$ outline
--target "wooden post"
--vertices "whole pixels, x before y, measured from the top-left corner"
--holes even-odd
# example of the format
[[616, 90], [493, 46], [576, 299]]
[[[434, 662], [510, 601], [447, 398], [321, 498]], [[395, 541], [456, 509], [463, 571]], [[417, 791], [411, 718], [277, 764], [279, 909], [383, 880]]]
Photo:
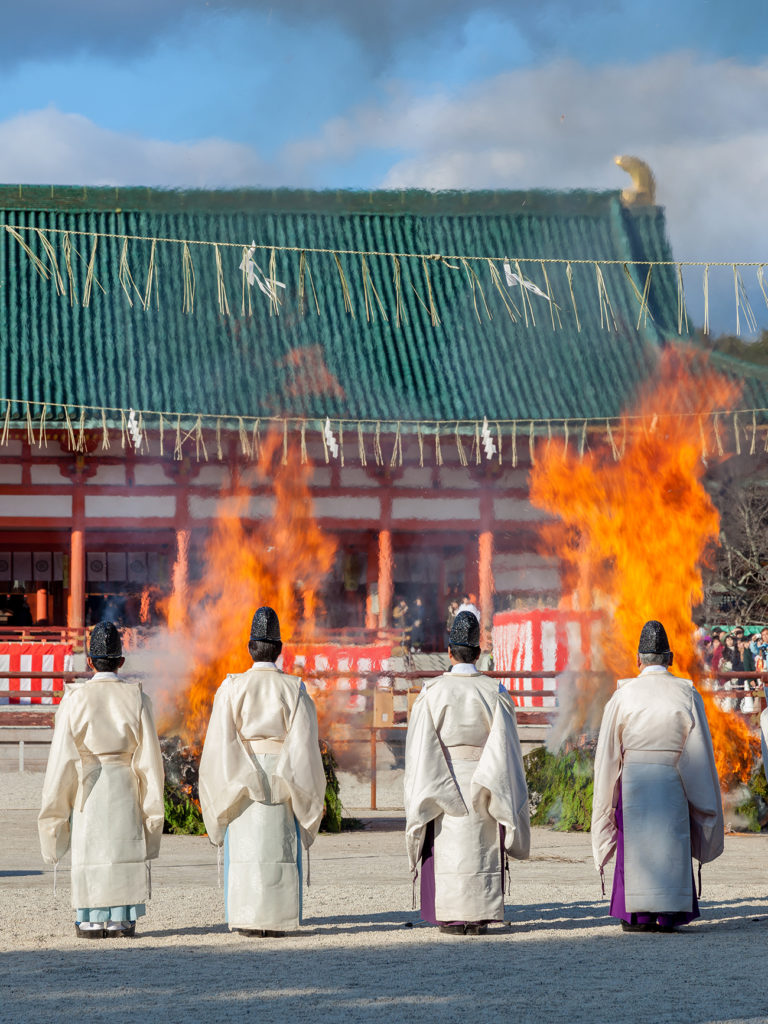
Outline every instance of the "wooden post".
[[36, 592], [36, 611], [35, 618], [36, 622], [43, 620], [48, 620], [48, 595], [46, 587], [39, 587]]
[[371, 727], [371, 734], [370, 757], [371, 761], [370, 778], [370, 810], [377, 810], [377, 755], [376, 751], [377, 731], [375, 727]]
[[479, 537], [478, 552], [479, 604], [481, 615], [481, 625], [483, 633], [483, 647], [490, 634], [493, 623], [493, 594], [494, 586], [492, 565], [493, 555], [493, 532], [488, 530], [482, 532]]
[[85, 532], [83, 528], [72, 528], [70, 542], [70, 595], [68, 625], [73, 628], [80, 629], [84, 628], [85, 610], [86, 563], [85, 554]]
[[393, 571], [392, 534], [390, 529], [383, 529], [379, 531], [378, 564], [379, 628], [387, 628], [391, 623], [391, 615], [393, 596]]

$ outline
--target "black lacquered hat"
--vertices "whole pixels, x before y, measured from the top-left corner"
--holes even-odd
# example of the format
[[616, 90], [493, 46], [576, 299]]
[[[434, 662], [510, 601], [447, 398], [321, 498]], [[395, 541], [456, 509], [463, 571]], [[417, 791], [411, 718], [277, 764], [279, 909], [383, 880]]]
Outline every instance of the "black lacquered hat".
[[476, 616], [471, 611], [460, 611], [455, 618], [449, 636], [448, 643], [451, 647], [455, 646], [476, 647], [480, 646], [480, 624]]
[[279, 619], [275, 611], [270, 606], [263, 606], [258, 608], [253, 617], [250, 635], [250, 640], [255, 641], [268, 641], [276, 643], [281, 642]]
[[638, 654], [655, 654], [662, 655], [671, 653], [669, 642], [664, 626], [659, 620], [649, 620], [644, 625], [641, 632], [638, 648]]
[[122, 658], [122, 645], [119, 630], [111, 621], [102, 621], [94, 626], [91, 631], [89, 640], [88, 655], [91, 659], [102, 658]]

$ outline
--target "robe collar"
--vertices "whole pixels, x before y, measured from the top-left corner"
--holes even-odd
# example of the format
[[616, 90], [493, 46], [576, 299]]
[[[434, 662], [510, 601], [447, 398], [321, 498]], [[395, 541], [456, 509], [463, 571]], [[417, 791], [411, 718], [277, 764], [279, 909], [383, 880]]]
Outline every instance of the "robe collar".
[[276, 664], [273, 662], [269, 662], [259, 661], [253, 663], [252, 668], [258, 670], [267, 670], [278, 671]]
[[660, 665], [650, 665], [644, 667], [639, 674], [641, 676], [652, 674], [664, 674], [668, 673], [668, 667]]
[[114, 672], [97, 672], [86, 682], [103, 681], [110, 681], [119, 680], [118, 674]]
[[466, 663], [455, 663], [450, 670], [450, 674], [453, 674], [465, 676], [471, 676], [480, 674], [474, 664]]

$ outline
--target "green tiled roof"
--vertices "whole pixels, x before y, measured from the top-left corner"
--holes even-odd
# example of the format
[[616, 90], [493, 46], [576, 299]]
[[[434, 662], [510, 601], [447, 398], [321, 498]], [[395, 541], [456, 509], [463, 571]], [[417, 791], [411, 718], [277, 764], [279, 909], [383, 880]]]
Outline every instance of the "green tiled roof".
[[[430, 322], [427, 285], [421, 260], [401, 259], [403, 324], [395, 325], [396, 296], [391, 258], [371, 256], [367, 261], [370, 280], [390, 318], [384, 323], [371, 287], [367, 290], [375, 319], [367, 321], [360, 256], [340, 256], [355, 317], [348, 314], [334, 256], [315, 253], [307, 258], [322, 315], [316, 315], [308, 277], [308, 312], [300, 314], [297, 291], [299, 252], [275, 251], [274, 277], [286, 285], [279, 316], [271, 315], [269, 298], [254, 286], [250, 291], [252, 313], [242, 314], [241, 248], [221, 248], [222, 267], [231, 315], [220, 314], [213, 247], [191, 246], [195, 278], [195, 310], [185, 314], [181, 246], [159, 243], [155, 251], [157, 297], [145, 311], [134, 290], [132, 308], [119, 281], [122, 238], [99, 238], [90, 306], [81, 306], [93, 233], [288, 247], [523, 259], [626, 260], [641, 291], [646, 277], [641, 262], [671, 259], [661, 208], [626, 209], [616, 193], [474, 192], [470, 193], [251, 191], [177, 193], [158, 190], [2, 186], [0, 190], [0, 225], [86, 233], [72, 236], [76, 302], [40, 276], [14, 236], [0, 230], [0, 397], [43, 402], [216, 415], [338, 417], [357, 419], [522, 419], [613, 417], [653, 366], [660, 343], [677, 333], [677, 289], [674, 268], [655, 268], [650, 296], [651, 319], [637, 330], [638, 301], [622, 265], [603, 269], [612, 311], [610, 330], [600, 324], [610, 316], [600, 302], [594, 264], [574, 264], [573, 279], [580, 329], [574, 312], [564, 265], [549, 265], [548, 272], [563, 328], [553, 330], [547, 300], [530, 296], [537, 325], [511, 322], [485, 262], [473, 263], [490, 312], [457, 261], [428, 261], [429, 280], [441, 324]], [[143, 293], [152, 249], [149, 241], [130, 241], [127, 249], [130, 273]], [[60, 235], [50, 234], [65, 289], [69, 287]], [[523, 263], [524, 275], [546, 291], [541, 264]], [[24, 231], [25, 241], [45, 264], [48, 258], [36, 233]], [[257, 252], [256, 260], [267, 274], [270, 250]], [[508, 293], [520, 308], [519, 289]]]

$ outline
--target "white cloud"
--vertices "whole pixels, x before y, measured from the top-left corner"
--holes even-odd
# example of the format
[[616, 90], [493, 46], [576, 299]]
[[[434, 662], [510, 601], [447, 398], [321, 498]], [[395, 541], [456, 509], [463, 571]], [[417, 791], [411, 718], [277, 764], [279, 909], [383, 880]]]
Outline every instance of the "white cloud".
[[230, 187], [261, 184], [265, 174], [264, 164], [252, 148], [226, 140], [214, 138], [182, 143], [142, 138], [110, 131], [79, 115], [48, 108], [21, 114], [0, 123], [0, 181], [25, 184], [148, 185], [159, 187]]
[[[629, 185], [629, 178], [612, 163], [614, 154], [636, 154], [650, 164], [657, 178], [657, 201], [666, 207], [668, 231], [676, 258], [683, 260], [767, 260], [768, 207], [763, 198], [768, 175], [768, 128], [763, 114], [768, 87], [768, 62], [754, 67], [725, 60], [705, 62], [688, 53], [677, 53], [638, 64], [587, 68], [569, 60], [504, 74], [476, 83], [459, 93], [410, 98], [401, 88], [384, 105], [363, 107], [329, 123], [317, 137], [291, 146], [286, 155], [298, 176], [303, 168], [349, 160], [371, 148], [402, 153], [382, 177], [384, 187], [552, 189], [617, 189]], [[719, 329], [732, 328], [733, 278], [731, 270], [712, 271]], [[688, 296], [694, 312], [700, 317], [700, 277], [695, 278], [698, 291]], [[753, 276], [750, 297], [764, 305]]]

